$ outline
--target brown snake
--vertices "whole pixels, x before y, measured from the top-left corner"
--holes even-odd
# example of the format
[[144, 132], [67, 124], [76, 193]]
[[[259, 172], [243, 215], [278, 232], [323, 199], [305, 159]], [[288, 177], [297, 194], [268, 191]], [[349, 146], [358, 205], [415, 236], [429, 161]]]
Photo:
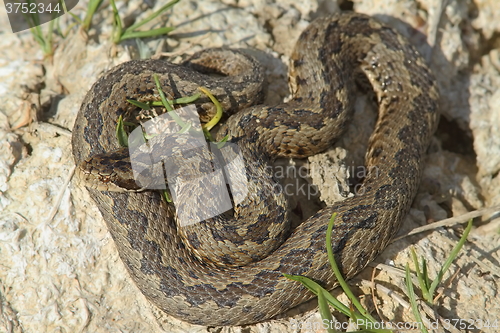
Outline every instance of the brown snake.
[[[366, 168], [377, 167], [377, 174], [369, 173], [364, 180], [363, 193], [321, 210], [294, 229], [289, 231], [288, 212], [279, 190], [271, 193], [259, 189], [273, 177], [262, 168], [248, 171], [254, 193], [234, 211], [194, 225], [192, 229], [176, 226], [174, 208], [165, 202], [157, 191], [131, 192], [102, 191], [103, 187], [85, 184], [100, 210], [124, 263], [138, 287], [151, 302], [167, 313], [191, 323], [205, 325], [241, 325], [267, 320], [311, 298], [312, 294], [298, 283], [284, 278], [283, 273], [308, 276], [330, 289], [336, 285], [327, 258], [325, 243], [327, 224], [334, 211], [338, 214], [332, 237], [333, 251], [344, 275], [349, 278], [358, 273], [386, 247], [408, 212], [419, 185], [426, 151], [438, 121], [438, 93], [434, 77], [417, 51], [400, 35], [390, 28], [367, 16], [352, 13], [314, 20], [301, 35], [291, 56], [290, 76], [293, 98], [290, 102], [276, 106], [249, 106], [262, 98], [262, 71], [254, 60], [236, 51], [218, 49], [203, 51], [181, 66], [158, 60], [132, 61], [116, 66], [97, 81], [87, 95], [76, 120], [72, 140], [74, 157], [81, 177], [90, 182], [91, 175], [106, 186], [114, 182], [105, 163], [126, 174], [131, 167], [119, 156], [105, 154], [120, 148], [115, 137], [115, 124], [120, 114], [127, 115], [135, 109], [126, 99], [146, 100], [157, 99], [152, 73], [158, 73], [164, 92], [175, 98], [192, 94], [201, 85], [211, 90], [229, 112], [244, 109], [230, 117], [219, 133], [219, 138], [226, 134], [242, 149], [247, 164], [254, 158], [271, 161], [276, 157], [305, 157], [326, 149], [343, 130], [352, 113], [355, 87], [354, 74], [361, 69], [373, 87], [379, 104], [378, 118], [366, 155]], [[205, 120], [211, 116], [211, 104], [204, 100], [198, 106], [201, 118]], [[253, 240], [245, 240], [244, 235], [260, 232]], [[130, 184], [125, 176], [117, 186]], [[250, 250], [255, 247], [259, 253], [253, 255]], [[98, 154], [98, 158], [96, 163], [91, 157]]]

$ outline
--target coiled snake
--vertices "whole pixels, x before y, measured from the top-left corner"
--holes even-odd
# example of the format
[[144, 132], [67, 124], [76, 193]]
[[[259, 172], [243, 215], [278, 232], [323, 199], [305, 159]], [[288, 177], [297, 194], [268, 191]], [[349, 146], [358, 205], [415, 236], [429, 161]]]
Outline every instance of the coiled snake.
[[[328, 263], [325, 245], [327, 224], [334, 211], [338, 214], [332, 237], [333, 249], [344, 275], [348, 278], [358, 273], [384, 249], [407, 214], [420, 182], [425, 153], [438, 121], [438, 93], [434, 77], [417, 51], [398, 32], [362, 14], [348, 13], [316, 20], [302, 33], [291, 56], [290, 77], [293, 98], [290, 102], [276, 106], [250, 105], [261, 100], [263, 74], [256, 61], [238, 51], [214, 48], [200, 53], [181, 66], [158, 60], [131, 61], [113, 68], [96, 82], [84, 100], [73, 130], [73, 152], [80, 175], [101, 212], [123, 261], [138, 287], [149, 300], [165, 312], [188, 322], [204, 325], [239, 325], [263, 321], [311, 298], [312, 294], [298, 283], [284, 278], [283, 273], [308, 276], [330, 289], [336, 284]], [[176, 226], [174, 209], [156, 191], [116, 192], [110, 186], [115, 183], [119, 186], [133, 185], [127, 153], [110, 155], [111, 150], [120, 150], [115, 134], [116, 121], [120, 115], [127, 116], [137, 109], [125, 99], [147, 100], [157, 99], [153, 74], [158, 73], [164, 92], [174, 98], [192, 94], [200, 86], [208, 87], [228, 112], [244, 109], [229, 118], [218, 134], [220, 138], [228, 134], [231, 142], [238, 144], [248, 166], [256, 159], [263, 163], [278, 157], [305, 157], [326, 149], [342, 131], [352, 112], [356, 73], [360, 68], [373, 87], [379, 104], [379, 116], [366, 155], [366, 168], [377, 167], [377, 173], [369, 173], [364, 180], [363, 193], [323, 209], [291, 231], [282, 190], [264, 191], [262, 187], [277, 188], [266, 183], [274, 178], [267, 167], [248, 167], [247, 173], [252, 189], [245, 201], [231, 211], [189, 227]], [[203, 99], [197, 104], [201, 119], [206, 120], [213, 114], [212, 105]], [[113, 179], [116, 174], [123, 174], [119, 182]]]

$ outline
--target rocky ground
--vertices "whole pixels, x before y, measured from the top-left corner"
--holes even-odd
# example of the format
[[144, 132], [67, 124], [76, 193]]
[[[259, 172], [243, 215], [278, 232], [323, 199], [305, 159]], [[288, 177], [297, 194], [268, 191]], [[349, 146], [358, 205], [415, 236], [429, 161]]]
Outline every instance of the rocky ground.
[[[322, 328], [313, 325], [321, 320], [313, 303], [293, 311], [283, 318], [242, 328], [210, 328], [190, 325], [161, 313], [145, 300], [128, 276], [97, 209], [84, 190], [69, 183], [73, 161], [70, 144], [71, 130], [83, 96], [103, 71], [121, 62], [140, 56], [135, 39], [115, 46], [111, 41], [111, 14], [109, 3], [105, 2], [93, 20], [93, 28], [86, 34], [75, 25], [64, 37], [54, 36], [54, 55], [46, 58], [30, 32], [11, 34], [5, 10], [0, 11], [0, 332], [324, 332]], [[411, 212], [401, 231], [402, 236], [413, 228], [451, 217], [459, 217], [466, 213], [500, 205], [500, 197], [500, 2], [493, 0], [461, 0], [455, 1], [419, 0], [293, 1], [253, 0], [195, 1], [183, 0], [161, 20], [154, 20], [149, 27], [172, 26], [177, 28], [165, 39], [145, 39], [146, 56], [163, 56], [172, 61], [179, 61], [181, 55], [217, 45], [249, 49], [265, 66], [269, 82], [267, 103], [274, 103], [288, 97], [286, 74], [289, 54], [299, 34], [315, 17], [335, 12], [340, 8], [370, 14], [389, 24], [408, 37], [428, 60], [438, 79], [442, 95], [440, 127], [430, 148], [424, 180]], [[495, 332], [500, 330], [500, 305], [498, 298], [500, 219], [491, 211], [481, 211], [465, 246], [438, 289], [440, 296], [436, 301], [437, 316], [443, 320], [467, 319], [467, 328], [448, 327], [449, 331]], [[385, 321], [414, 323], [414, 317], [405, 304], [408, 300], [401, 271], [410, 259], [410, 244], [428, 263], [430, 276], [434, 277], [461, 236], [463, 226], [436, 228], [394, 242], [377, 261], [378, 268], [369, 267], [353, 281], [362, 300]], [[322, 200], [328, 202], [338, 200], [330, 189], [337, 188], [352, 163], [359, 163], [376, 115], [370, 97], [359, 95], [355, 121], [345, 139], [329, 152], [310, 159], [310, 170], [319, 170], [312, 181], [322, 189]], [[127, 25], [147, 16], [153, 3], [133, 0], [116, 4]], [[88, 2], [82, 0], [71, 12], [82, 18]], [[68, 14], [60, 21], [63, 32], [74, 21]], [[372, 296], [370, 279], [373, 271], [375, 289]], [[480, 327], [496, 321], [497, 327]], [[331, 169], [341, 172], [333, 178]], [[156, 9], [165, 3], [155, 3]]]

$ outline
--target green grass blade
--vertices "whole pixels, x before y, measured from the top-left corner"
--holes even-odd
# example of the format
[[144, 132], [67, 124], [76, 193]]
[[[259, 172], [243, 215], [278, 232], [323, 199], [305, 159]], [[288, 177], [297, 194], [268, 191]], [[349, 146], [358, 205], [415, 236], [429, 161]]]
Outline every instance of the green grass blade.
[[112, 36], [114, 44], [118, 44], [122, 35], [123, 31], [123, 24], [118, 12], [116, 5], [114, 0], [110, 0], [110, 3], [112, 7], [113, 15], [113, 23], [114, 21], [113, 28]]
[[[68, 12], [66, 5], [64, 0], [59, 0], [59, 2], [61, 5], [65, 14], [68, 14], [73, 17], [73, 19], [79, 23], [80, 24], [82, 24], [82, 20], [77, 16], [74, 14], [70, 12]], [[73, 26], [74, 26], [74, 24], [70, 25]]]
[[[320, 314], [323, 320], [322, 322], [325, 323], [325, 321], [328, 323], [333, 323], [333, 319], [330, 310], [325, 294], [330, 294], [322, 288], [318, 290], [318, 305]], [[332, 325], [328, 324], [326, 327], [328, 333], [337, 333], [339, 332], [334, 329], [333, 329]]]
[[160, 84], [159, 79], [157, 74], [153, 74], [153, 77], [160, 96], [163, 105], [166, 109], [171, 117], [181, 128], [181, 130], [187, 128], [189, 129], [191, 127], [185, 122], [184, 122], [174, 110], [169, 102], [166, 98]]
[[220, 149], [225, 145], [229, 138], [229, 135], [227, 135], [223, 137], [220, 141], [216, 143], [217, 148]]
[[171, 101], [172, 104], [188, 104], [193, 102], [197, 100], [202, 95], [199, 93], [197, 93], [191, 96], [182, 97]]
[[116, 135], [119, 145], [123, 147], [128, 147], [128, 136], [124, 128], [124, 125], [122, 115], [120, 115], [117, 122], [116, 131]]
[[[36, 9], [34, 13], [29, 13], [25, 15], [24, 15], [29, 22], [30, 26], [32, 23], [35, 28], [36, 25], [36, 27], [40, 26], [40, 22], [38, 12]], [[28, 4], [28, 8], [33, 2], [33, 0], [27, 0], [26, 3]]]
[[[357, 299], [352, 293], [343, 278], [334, 258], [331, 242], [331, 236], [334, 224], [334, 221], [337, 214], [334, 212], [328, 224], [326, 244], [329, 260], [338, 282], [340, 284], [352, 303], [358, 303], [355, 306], [359, 313], [353, 311], [338, 300], [325, 289], [316, 282], [306, 277], [296, 275], [282, 274], [286, 277], [292, 280], [300, 282], [304, 286], [312, 292], [318, 297], [318, 302], [319, 310], [324, 323], [326, 319], [331, 324], [331, 315], [328, 303], [336, 309], [354, 320], [363, 330], [356, 332], [387, 333], [391, 333], [391, 330], [383, 329], [366, 329], [370, 326], [369, 323], [377, 324], [377, 322], [361, 305]], [[332, 327], [324, 327], [330, 332], [331, 332]]]
[[415, 250], [412, 246], [410, 250], [411, 257], [414, 265], [416, 274], [424, 299], [428, 299], [429, 292], [428, 277], [423, 274], [420, 270], [419, 263]]
[[102, 4], [103, 0], [90, 0], [87, 7], [87, 11], [85, 16], [83, 22], [82, 26], [85, 31], [88, 31], [90, 28], [92, 19], [95, 13], [100, 6]]
[[161, 191], [163, 198], [169, 203], [173, 202], [172, 201], [172, 199], [171, 199], [169, 194], [167, 190], [163, 190], [165, 191]]
[[136, 29], [149, 22], [158, 16], [163, 12], [169, 9], [179, 2], [181, 0], [175, 0], [166, 4], [156, 11], [143, 20], [139, 22], [132, 25], [128, 28], [126, 30], [131, 32]]
[[[303, 276], [296, 275], [282, 274], [287, 278], [299, 282], [312, 292], [318, 297], [318, 290], [322, 289], [326, 291], [324, 288], [314, 281], [308, 278]], [[350, 312], [349, 308], [339, 301], [332, 295], [327, 292], [323, 295], [329, 303], [335, 308], [339, 311], [343, 313], [344, 315], [349, 316]]]
[[419, 322], [422, 328], [422, 332], [424, 333], [428, 333], [427, 329], [423, 323], [418, 307], [415, 296], [415, 294], [412, 281], [411, 279], [409, 266], [410, 265], [406, 264], [406, 271], [405, 280], [409, 298], [413, 313], [417, 322]]
[[140, 102], [135, 100], [127, 99], [127, 101], [131, 104], [140, 108], [144, 110], [150, 110], [151, 108], [149, 104]]
[[431, 283], [428, 274], [427, 263], [424, 257], [422, 257], [422, 275], [425, 280], [425, 284], [428, 291], [429, 290]]
[[57, 21], [58, 20], [54, 19], [49, 22], [49, 27], [45, 40], [46, 40], [44, 53], [46, 54], [44, 55], [52, 55], [53, 53], [53, 35], [54, 25]]
[[335, 219], [338, 213], [334, 213], [329, 221], [326, 238], [326, 245], [328, 257], [330, 264], [339, 284], [345, 293], [356, 308], [360, 312], [362, 316], [366, 317], [371, 322], [375, 323], [376, 321], [363, 307], [359, 302], [356, 296], [352, 292], [349, 287], [342, 275], [338, 267], [334, 257], [331, 241], [331, 236]]
[[[168, 112], [173, 111], [174, 111], [172, 107], [166, 98], [163, 91], [157, 74], [153, 74], [153, 77], [163, 106], [165, 107]], [[178, 119], [184, 124], [180, 118]]]
[[45, 42], [43, 38], [43, 33], [42, 36], [36, 27], [34, 28], [30, 28], [30, 32], [31, 32], [36, 42], [42, 47]]
[[[188, 104], [192, 103], [198, 99], [201, 95], [200, 93], [196, 93], [196, 94], [189, 96], [179, 98], [171, 100], [167, 100], [170, 105], [187, 104]], [[163, 106], [163, 104], [161, 101], [157, 102], [156, 101], [151, 103], [152, 106]]]
[[433, 297], [435, 291], [438, 285], [442, 280], [444, 275], [451, 265], [456, 258], [461, 249], [465, 243], [473, 225], [473, 221], [474, 220], [470, 219], [466, 228], [464, 231], [464, 233], [459, 241], [452, 250], [450, 255], [438, 273], [438, 276], [433, 281], [429, 290], [431, 297]]
[[182, 134], [186, 133], [187, 132], [191, 129], [192, 125], [191, 123], [188, 123], [184, 126], [186, 127], [180, 128], [182, 129], [177, 132], [177, 133]]
[[175, 29], [176, 28], [170, 27], [163, 27], [165, 28], [160, 28], [147, 31], [125, 31], [120, 38], [120, 42], [127, 39], [138, 38], [145, 38], [154, 37], [167, 34]]

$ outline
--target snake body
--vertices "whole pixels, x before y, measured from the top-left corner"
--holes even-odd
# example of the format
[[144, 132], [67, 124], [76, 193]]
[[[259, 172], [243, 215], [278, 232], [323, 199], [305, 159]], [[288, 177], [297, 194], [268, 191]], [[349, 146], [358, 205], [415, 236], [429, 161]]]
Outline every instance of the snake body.
[[[98, 80], [86, 96], [76, 120], [73, 132], [73, 151], [80, 175], [101, 212], [122, 259], [141, 292], [154, 304], [167, 313], [188, 322], [203, 325], [242, 325], [269, 319], [311, 298], [312, 294], [298, 283], [284, 278], [283, 273], [308, 276], [328, 288], [337, 285], [328, 263], [325, 241], [328, 221], [334, 212], [338, 213], [332, 236], [333, 251], [345, 277], [350, 278], [359, 272], [386, 247], [408, 212], [420, 182], [426, 150], [437, 125], [439, 96], [434, 77], [417, 51], [396, 31], [367, 16], [351, 12], [314, 20], [301, 35], [291, 56], [290, 77], [293, 98], [290, 102], [275, 106], [249, 106], [262, 98], [262, 71], [255, 61], [237, 51], [220, 49], [206, 50], [180, 66], [157, 60], [131, 61], [115, 67]], [[126, 153], [123, 161], [111, 152], [120, 149], [115, 136], [115, 125], [119, 115], [127, 115], [134, 108], [125, 99], [147, 100], [157, 98], [152, 73], [158, 74], [165, 93], [175, 98], [192, 94], [200, 84], [211, 90], [229, 112], [240, 111], [231, 116], [219, 132], [219, 138], [228, 135], [229, 141], [239, 145], [247, 163], [272, 161], [276, 157], [304, 157], [325, 149], [340, 135], [352, 113], [355, 84], [354, 75], [360, 68], [373, 87], [379, 106], [378, 118], [366, 155], [366, 167], [370, 171], [364, 180], [362, 193], [321, 210], [291, 231], [288, 221], [288, 210], [280, 192], [260, 190], [273, 178], [266, 167], [248, 168], [253, 193], [232, 212], [198, 223], [190, 230], [176, 225], [174, 208], [155, 191], [131, 192], [116, 192], [107, 186], [114, 182], [110, 174], [130, 171]], [[210, 119], [212, 112], [210, 103], [200, 100], [197, 107], [203, 120]], [[91, 185], [92, 176], [104, 186]], [[260, 249], [255, 256], [250, 251], [253, 246]], [[129, 183], [125, 175], [118, 186]], [[259, 247], [261, 243], [272, 248], [267, 251]], [[110, 164], [116, 171], [104, 171]], [[256, 238], [245, 241], [246, 234]], [[274, 235], [279, 241], [268, 241]], [[209, 72], [223, 73], [216, 77]]]

